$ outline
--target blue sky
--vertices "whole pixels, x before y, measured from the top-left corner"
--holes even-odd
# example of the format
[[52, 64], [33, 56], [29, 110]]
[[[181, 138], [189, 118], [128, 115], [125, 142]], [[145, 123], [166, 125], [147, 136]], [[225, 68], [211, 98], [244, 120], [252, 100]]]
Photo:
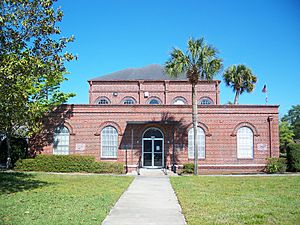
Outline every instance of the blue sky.
[[[78, 55], [78, 60], [67, 64], [69, 80], [63, 83], [62, 87], [64, 91], [76, 93], [76, 97], [70, 99], [68, 103], [88, 103], [88, 79], [127, 68], [140, 67], [150, 64], [165, 64], [173, 47], [178, 47], [185, 51], [188, 37], [203, 38], [219, 50], [219, 55], [224, 61], [224, 69], [233, 64], [246, 64], [259, 78], [254, 92], [250, 94], [246, 93], [240, 96], [239, 104], [265, 104], [265, 95], [261, 92], [264, 84], [267, 84], [269, 104], [280, 104], [280, 116], [286, 113], [291, 106], [300, 103], [299, 71], [300, 61], [300, 2], [296, 0], [251, 0], [247, 1], [219, 0], [196, 1], [186, 0], [151, 0], [146, 1], [122, 0], [101, 1], [95, 0], [61, 0], [56, 4], [61, 6], [65, 16], [60, 26], [63, 36], [75, 35], [76, 40], [68, 46], [67, 51], [72, 52]], [[233, 101], [234, 94], [230, 88], [221, 84], [221, 104]], [[222, 80], [221, 73], [215, 78]]]

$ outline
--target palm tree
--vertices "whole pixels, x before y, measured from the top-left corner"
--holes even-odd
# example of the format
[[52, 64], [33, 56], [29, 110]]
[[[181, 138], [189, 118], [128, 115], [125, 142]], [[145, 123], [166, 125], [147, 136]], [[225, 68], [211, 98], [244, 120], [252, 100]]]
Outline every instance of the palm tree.
[[232, 65], [224, 72], [223, 76], [224, 82], [225, 80], [226, 85], [232, 87], [234, 92], [235, 92], [234, 104], [238, 104], [238, 99], [240, 94], [241, 95], [245, 91], [249, 93], [253, 91], [256, 81], [257, 83], [257, 78], [254, 74], [253, 75], [251, 70], [244, 65]]
[[214, 76], [219, 72], [222, 67], [222, 60], [219, 58], [217, 56], [218, 51], [213, 47], [205, 43], [203, 38], [197, 39], [195, 40], [191, 38], [188, 41], [188, 49], [184, 54], [179, 48], [174, 48], [170, 55], [170, 59], [165, 63], [165, 72], [171, 77], [175, 78], [185, 74], [192, 86], [192, 114], [194, 137], [194, 174], [197, 175], [198, 173], [198, 151], [197, 128], [198, 123], [197, 118], [198, 110], [197, 110], [196, 87], [199, 80], [212, 80]]

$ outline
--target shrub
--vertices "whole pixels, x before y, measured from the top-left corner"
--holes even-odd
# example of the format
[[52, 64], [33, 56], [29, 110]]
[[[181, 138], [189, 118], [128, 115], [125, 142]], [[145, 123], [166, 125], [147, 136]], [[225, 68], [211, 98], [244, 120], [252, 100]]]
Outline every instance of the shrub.
[[122, 163], [108, 162], [96, 162], [94, 157], [90, 156], [70, 155], [39, 155], [32, 159], [22, 159], [17, 161], [15, 168], [16, 170], [25, 171], [33, 171], [56, 172], [80, 172], [101, 173], [119, 173], [119, 174], [124, 172], [124, 167]]
[[300, 171], [300, 144], [292, 143], [290, 143], [287, 147], [287, 156], [288, 170], [291, 171]]
[[269, 173], [284, 173], [286, 170], [286, 159], [282, 158], [269, 158], [267, 159], [268, 163], [267, 161], [266, 172]]
[[[11, 138], [10, 144], [11, 146], [11, 161], [12, 165], [15, 165], [16, 161], [20, 159], [23, 159], [27, 157], [28, 149], [27, 143], [25, 139], [19, 138]], [[2, 163], [6, 163], [7, 157], [7, 143], [6, 138], [1, 142], [0, 143], [0, 162]]]
[[192, 163], [187, 163], [183, 165], [183, 169], [182, 173], [186, 173], [190, 174], [194, 173], [194, 164]]

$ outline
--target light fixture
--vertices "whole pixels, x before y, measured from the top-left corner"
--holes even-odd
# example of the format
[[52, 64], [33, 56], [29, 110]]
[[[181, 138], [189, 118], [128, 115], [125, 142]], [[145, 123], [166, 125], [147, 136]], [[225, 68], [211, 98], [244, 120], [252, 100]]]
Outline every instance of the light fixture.
[[145, 91], [147, 92], [144, 92], [144, 97], [147, 98], [149, 97], [149, 92]]
[[113, 92], [113, 96], [116, 96], [114, 97], [118, 96], [118, 93], [117, 92]]

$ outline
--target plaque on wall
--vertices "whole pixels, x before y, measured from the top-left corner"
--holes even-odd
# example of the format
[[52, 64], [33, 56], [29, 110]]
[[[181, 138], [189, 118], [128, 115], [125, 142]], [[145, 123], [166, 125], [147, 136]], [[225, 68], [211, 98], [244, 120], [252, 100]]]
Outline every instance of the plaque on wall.
[[267, 149], [267, 144], [257, 144], [257, 150], [260, 151], [266, 151]]
[[85, 149], [85, 144], [83, 143], [77, 143], [75, 149], [77, 151], [84, 151]]

